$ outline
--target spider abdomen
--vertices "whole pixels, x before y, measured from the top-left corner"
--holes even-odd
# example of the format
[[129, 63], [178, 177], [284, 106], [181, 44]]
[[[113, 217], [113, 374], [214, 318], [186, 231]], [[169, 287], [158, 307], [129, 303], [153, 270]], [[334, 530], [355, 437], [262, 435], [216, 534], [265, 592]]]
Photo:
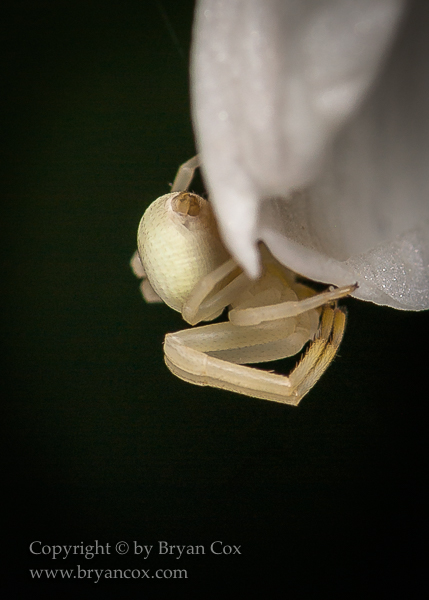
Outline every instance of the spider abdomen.
[[172, 308], [179, 312], [198, 281], [225, 261], [228, 255], [220, 240], [215, 221], [208, 202], [200, 196], [186, 192], [175, 192], [161, 196], [150, 205], [141, 219], [138, 231], [138, 252], [150, 284], [163, 301]]

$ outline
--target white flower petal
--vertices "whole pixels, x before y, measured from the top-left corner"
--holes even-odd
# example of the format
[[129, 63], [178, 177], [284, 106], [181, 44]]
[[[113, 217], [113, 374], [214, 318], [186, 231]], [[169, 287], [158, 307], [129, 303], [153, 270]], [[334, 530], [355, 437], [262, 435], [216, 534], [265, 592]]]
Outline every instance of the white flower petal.
[[[252, 275], [258, 274], [257, 240], [262, 239], [284, 264], [310, 278], [339, 285], [359, 281], [359, 287], [354, 296], [410, 311], [429, 308], [429, 149], [429, 80], [427, 76], [429, 7], [424, 1], [413, 3], [397, 34], [404, 1], [391, 0], [200, 0], [197, 8], [192, 55], [192, 87], [195, 130], [207, 182], [224, 239], [231, 252]], [[299, 194], [292, 193], [295, 188], [306, 190]]]

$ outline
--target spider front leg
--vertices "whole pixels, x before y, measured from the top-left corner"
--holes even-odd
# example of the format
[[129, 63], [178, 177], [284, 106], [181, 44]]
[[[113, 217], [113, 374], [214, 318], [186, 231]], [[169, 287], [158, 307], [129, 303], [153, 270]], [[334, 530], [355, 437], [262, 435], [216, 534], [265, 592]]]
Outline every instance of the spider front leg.
[[[287, 332], [287, 327], [291, 326], [288, 319], [274, 328], [265, 326], [247, 327], [238, 327], [229, 322], [209, 325], [166, 335], [164, 344], [165, 362], [171, 372], [183, 380], [197, 385], [214, 387], [231, 391], [252, 397], [293, 405], [297, 405], [307, 392], [314, 386], [334, 357], [342, 338], [345, 325], [345, 315], [342, 310], [324, 307], [317, 337], [301, 361], [288, 377], [237, 364], [243, 362], [261, 362], [295, 354], [307, 340], [303, 331]], [[274, 349], [278, 353], [270, 358], [266, 354]], [[228, 356], [228, 360], [222, 360], [221, 356]]]

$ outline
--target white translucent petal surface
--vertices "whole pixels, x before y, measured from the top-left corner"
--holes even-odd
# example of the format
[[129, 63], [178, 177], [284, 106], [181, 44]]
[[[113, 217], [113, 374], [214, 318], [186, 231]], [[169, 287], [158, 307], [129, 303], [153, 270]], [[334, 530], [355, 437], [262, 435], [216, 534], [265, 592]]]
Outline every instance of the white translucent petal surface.
[[429, 34], [429, 3], [422, 0], [413, 1], [402, 19], [404, 1], [394, 0], [198, 0], [192, 55], [192, 83], [194, 126], [208, 186], [226, 244], [250, 274], [256, 275], [259, 269], [256, 242], [261, 238], [284, 264], [310, 278], [339, 285], [359, 281], [356, 297], [402, 309], [417, 310], [429, 308]]

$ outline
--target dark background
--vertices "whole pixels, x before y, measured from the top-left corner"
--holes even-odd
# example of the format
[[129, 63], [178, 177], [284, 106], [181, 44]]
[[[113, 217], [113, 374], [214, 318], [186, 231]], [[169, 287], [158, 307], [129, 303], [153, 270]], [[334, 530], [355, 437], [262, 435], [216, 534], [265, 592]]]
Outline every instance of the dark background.
[[[1, 218], [4, 347], [1, 406], [6, 408], [2, 476], [6, 576], [14, 587], [28, 584], [28, 595], [58, 587], [132, 590], [179, 589], [200, 581], [209, 589], [223, 583], [245, 584], [280, 582], [286, 595], [297, 589], [312, 597], [325, 586], [330, 589], [408, 590], [421, 575], [417, 562], [427, 539], [423, 474], [427, 459], [427, 365], [428, 313], [405, 313], [348, 299], [349, 323], [338, 358], [298, 409], [186, 384], [173, 377], [163, 364], [162, 342], [164, 334], [184, 327], [179, 314], [161, 305], [145, 305], [128, 265], [141, 213], [152, 200], [166, 192], [179, 164], [194, 154], [188, 87], [188, 58], [194, 2], [38, 2], [31, 3], [5, 2], [1, 8], [2, 79]], [[117, 541], [205, 545], [217, 540], [241, 546], [241, 556], [192, 556], [179, 560], [153, 555], [146, 561], [127, 555], [85, 560], [81, 555], [64, 561], [32, 556], [28, 548], [33, 539], [48, 544], [91, 544], [95, 540], [114, 545]], [[95, 584], [90, 580], [62, 582], [31, 581], [27, 568], [71, 568], [79, 564], [84, 568], [187, 568], [188, 581], [119, 580]]]

